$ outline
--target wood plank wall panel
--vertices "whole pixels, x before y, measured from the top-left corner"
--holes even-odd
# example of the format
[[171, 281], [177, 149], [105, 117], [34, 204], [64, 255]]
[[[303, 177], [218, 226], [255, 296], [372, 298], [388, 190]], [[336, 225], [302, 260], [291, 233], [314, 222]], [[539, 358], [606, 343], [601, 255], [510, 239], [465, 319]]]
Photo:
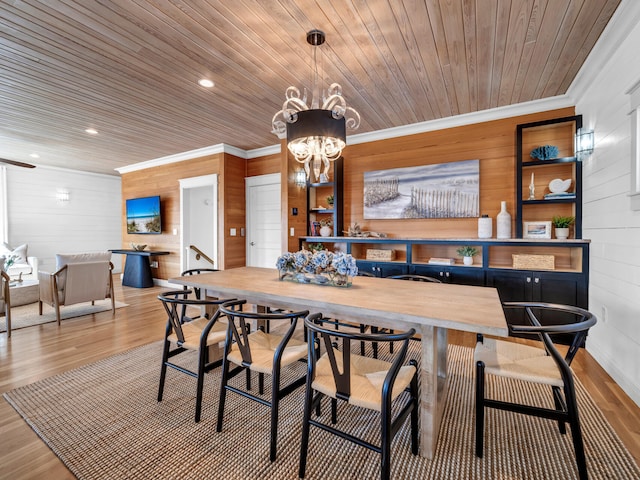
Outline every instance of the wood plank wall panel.
[[[226, 269], [244, 266], [246, 258], [246, 237], [241, 235], [241, 229], [245, 228], [246, 222], [246, 204], [245, 181], [247, 169], [247, 160], [225, 153], [224, 158], [223, 172], [220, 178], [220, 193], [219, 216], [222, 220], [219, 225], [220, 235], [221, 257], [220, 268]], [[230, 228], [236, 228], [236, 236], [230, 235]]]
[[281, 172], [281, 153], [277, 153], [261, 157], [254, 158], [247, 161], [247, 177], [257, 176], [261, 175], [277, 173]]
[[[180, 196], [179, 179], [188, 178], [211, 174], [223, 174], [220, 166], [223, 159], [222, 153], [201, 158], [165, 165], [128, 173], [122, 175], [122, 248], [130, 248], [130, 243], [136, 243], [147, 244], [149, 249], [155, 250], [170, 251], [170, 255], [157, 257], [159, 268], [152, 270], [154, 278], [166, 279], [179, 274], [181, 269], [180, 260], [180, 236], [172, 234], [173, 229], [180, 229]], [[162, 235], [127, 234], [126, 226], [126, 199], [142, 197], [154, 195], [161, 195]], [[222, 210], [218, 214], [223, 217]]]
[[[306, 190], [295, 185], [294, 174], [299, 165], [287, 156], [285, 147], [282, 153], [246, 160], [227, 154], [220, 154], [130, 173], [123, 175], [122, 247], [128, 248], [130, 242], [149, 244], [151, 248], [171, 251], [173, 255], [158, 258], [160, 268], [153, 273], [155, 278], [168, 278], [179, 273], [179, 237], [171, 234], [172, 228], [179, 228], [179, 179], [219, 173], [220, 262], [221, 268], [231, 268], [244, 265], [246, 260], [245, 238], [239, 234], [246, 222], [245, 199], [245, 177], [273, 173], [275, 165], [287, 173], [282, 185], [283, 250], [294, 251], [298, 249], [298, 237], [306, 234]], [[494, 218], [499, 211], [501, 201], [506, 199], [509, 212], [515, 217], [515, 141], [517, 124], [574, 115], [574, 108], [567, 108], [471, 125], [349, 146], [344, 153], [344, 206], [345, 228], [357, 221], [363, 229], [387, 233], [391, 237], [458, 238], [475, 238], [477, 234], [477, 219], [444, 219], [364, 220], [362, 200], [364, 171], [414, 166], [473, 159], [480, 159], [480, 211]], [[163, 235], [127, 235], [124, 208], [124, 199], [157, 194], [162, 196]], [[238, 234], [232, 238], [229, 233], [231, 228], [236, 228]], [[298, 215], [292, 216], [292, 207], [298, 208]], [[289, 234], [292, 226], [295, 234], [292, 238]]]
[[370, 171], [450, 162], [474, 159], [480, 159], [480, 212], [495, 218], [500, 209], [500, 202], [505, 199], [509, 213], [515, 218], [515, 180], [516, 124], [574, 115], [574, 108], [556, 110], [424, 133], [391, 139], [348, 146], [344, 154], [345, 161], [344, 206], [345, 228], [356, 222], [365, 230], [387, 233], [390, 237], [473, 238], [477, 236], [477, 218], [461, 219], [413, 219], [393, 220], [389, 219], [363, 220], [363, 191], [364, 173]]
[[[306, 235], [306, 231], [308, 219], [307, 208], [306, 188], [295, 185], [295, 173], [303, 167], [288, 153], [283, 141], [283, 165], [286, 165], [287, 177], [286, 175], [287, 201], [286, 206], [283, 202], [283, 226], [288, 227], [283, 229], [284, 238], [283, 239], [283, 250], [290, 251], [297, 251], [299, 247], [298, 237]], [[293, 215], [292, 208], [297, 208], [297, 215]], [[294, 228], [294, 236], [290, 235], [290, 228]]]

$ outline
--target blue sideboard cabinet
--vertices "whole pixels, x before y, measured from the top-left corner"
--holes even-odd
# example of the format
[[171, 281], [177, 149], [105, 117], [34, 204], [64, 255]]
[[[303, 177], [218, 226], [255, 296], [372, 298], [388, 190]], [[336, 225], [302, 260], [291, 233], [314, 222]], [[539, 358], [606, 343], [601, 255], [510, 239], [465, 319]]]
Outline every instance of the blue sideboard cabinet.
[[[496, 287], [502, 301], [533, 301], [565, 304], [588, 308], [589, 253], [589, 240], [579, 239], [562, 240], [514, 239], [503, 240], [491, 239], [424, 239], [337, 237], [300, 237], [300, 248], [320, 243], [329, 250], [349, 253], [356, 259], [359, 269], [381, 277], [409, 273], [435, 277], [446, 283]], [[475, 256], [473, 265], [464, 265], [455, 250], [465, 245], [474, 246], [479, 253]], [[369, 250], [389, 250], [388, 261], [371, 258]], [[429, 259], [455, 259], [453, 265], [440, 265], [429, 263]], [[509, 322], [521, 324], [526, 320], [515, 316], [513, 312], [507, 312]], [[553, 323], [554, 318], [547, 318], [548, 323]]]

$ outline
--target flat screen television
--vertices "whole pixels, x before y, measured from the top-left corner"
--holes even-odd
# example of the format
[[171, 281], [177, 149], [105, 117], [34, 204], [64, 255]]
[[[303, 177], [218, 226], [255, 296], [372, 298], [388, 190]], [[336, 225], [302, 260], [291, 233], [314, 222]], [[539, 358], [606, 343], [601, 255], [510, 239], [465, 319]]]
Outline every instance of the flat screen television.
[[161, 219], [160, 196], [150, 196], [150, 197], [127, 199], [126, 204], [127, 233], [132, 234], [161, 234]]

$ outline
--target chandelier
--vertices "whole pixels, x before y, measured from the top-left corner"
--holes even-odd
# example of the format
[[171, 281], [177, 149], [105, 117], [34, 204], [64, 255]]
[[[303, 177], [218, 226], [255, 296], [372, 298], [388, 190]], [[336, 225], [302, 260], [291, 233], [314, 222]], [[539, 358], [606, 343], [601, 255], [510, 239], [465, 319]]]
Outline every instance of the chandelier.
[[311, 103], [307, 105], [307, 90], [301, 96], [299, 88], [292, 86], [287, 88], [283, 108], [275, 114], [272, 121], [272, 132], [282, 139], [286, 137], [289, 150], [297, 162], [303, 163], [307, 178], [311, 178], [311, 169], [313, 169], [315, 180], [319, 182], [328, 181], [329, 163], [341, 157], [343, 149], [346, 145], [346, 129], [358, 129], [360, 122], [360, 116], [356, 110], [347, 106], [342, 93], [342, 87], [337, 83], [332, 83], [320, 98], [319, 72], [316, 53], [317, 47], [325, 43], [325, 33], [319, 30], [312, 30], [307, 33], [307, 41], [313, 48], [312, 94]]

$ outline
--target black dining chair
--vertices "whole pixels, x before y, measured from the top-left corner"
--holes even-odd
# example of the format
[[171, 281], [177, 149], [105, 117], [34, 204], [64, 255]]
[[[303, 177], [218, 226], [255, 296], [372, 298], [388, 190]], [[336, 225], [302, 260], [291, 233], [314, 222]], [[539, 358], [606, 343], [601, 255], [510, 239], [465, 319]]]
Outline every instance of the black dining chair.
[[[216, 300], [208, 299], [201, 300], [193, 297], [191, 290], [165, 291], [158, 296], [168, 316], [165, 331], [162, 355], [162, 360], [157, 399], [159, 403], [163, 398], [167, 367], [197, 378], [195, 417], [195, 422], [199, 422], [201, 417], [202, 399], [205, 374], [223, 363], [221, 358], [210, 359], [210, 351], [226, 339], [226, 324], [219, 322], [221, 315], [218, 309], [219, 305], [231, 299]], [[197, 371], [190, 370], [181, 365], [174, 363], [171, 359], [186, 351], [196, 351], [198, 355]], [[212, 318], [200, 317], [201, 309], [216, 309]], [[187, 316], [187, 311], [191, 316]]]
[[[189, 269], [182, 272], [180, 276], [191, 276], [220, 271], [218, 269], [210, 268], [192, 268], [194, 269]], [[189, 287], [185, 285], [183, 289], [191, 289], [195, 294], [196, 298], [201, 299], [205, 299], [206, 295], [206, 292], [202, 293], [201, 288], [195, 287]], [[211, 318], [215, 312], [210, 309], [205, 309], [204, 315], [208, 318]], [[215, 297], [209, 297], [215, 300]]]
[[[394, 437], [410, 414], [411, 450], [414, 455], [418, 455], [418, 404], [419, 398], [417, 372], [417, 361], [411, 360], [405, 364], [409, 341], [416, 330], [393, 334], [364, 334], [326, 328], [322, 323], [322, 314], [318, 313], [305, 318], [307, 331], [308, 363], [299, 469], [299, 478], [305, 477], [311, 425], [380, 454], [380, 479], [390, 479], [391, 465], [391, 444]], [[337, 427], [337, 401], [345, 402], [349, 406], [372, 410], [380, 413], [380, 441], [375, 444]], [[351, 341], [366, 342], [398, 342], [401, 346], [389, 361], [355, 354], [351, 350]], [[331, 422], [313, 418], [314, 409], [317, 416], [321, 416], [320, 403], [324, 396], [331, 398]], [[324, 354], [319, 356], [323, 348]]]
[[[584, 480], [588, 478], [586, 461], [580, 424], [572, 370], [570, 364], [584, 341], [589, 329], [596, 324], [596, 317], [587, 310], [572, 306], [530, 302], [504, 302], [504, 309], [521, 309], [531, 325], [509, 325], [510, 332], [517, 334], [536, 334], [542, 343], [542, 347], [511, 341], [486, 338], [479, 334], [474, 356], [476, 367], [476, 398], [475, 417], [476, 456], [483, 457], [485, 412], [485, 408], [492, 408], [556, 420], [561, 434], [566, 434], [566, 422], [570, 425], [579, 478]], [[488, 377], [505, 377], [527, 383], [536, 383], [550, 386], [555, 408], [551, 409], [531, 405], [486, 398], [484, 389]], [[551, 338], [553, 334], [569, 334], [574, 338], [564, 357], [558, 352]], [[542, 325], [540, 321], [541, 316], [552, 314], [562, 319], [562, 324]]]
[[[308, 311], [271, 313], [267, 312], [246, 312], [240, 310], [247, 301], [239, 300], [225, 303], [218, 310], [226, 315], [228, 323], [223, 361], [218, 415], [216, 431], [222, 432], [225, 403], [227, 391], [238, 394], [270, 408], [270, 460], [275, 461], [277, 452], [277, 434], [279, 403], [283, 398], [305, 384], [306, 374], [293, 379], [286, 385], [281, 385], [282, 369], [292, 367], [294, 363], [307, 359], [307, 347], [304, 341], [293, 338], [298, 320], [308, 315]], [[244, 370], [248, 373], [254, 372], [258, 374], [259, 387], [257, 395], [250, 393], [248, 388], [244, 390], [230, 384], [229, 381]], [[264, 374], [271, 375], [271, 399], [267, 400], [260, 396], [264, 390]], [[249, 325], [253, 321], [259, 326], [256, 330], [250, 333]], [[236, 366], [231, 370], [231, 364]]]

